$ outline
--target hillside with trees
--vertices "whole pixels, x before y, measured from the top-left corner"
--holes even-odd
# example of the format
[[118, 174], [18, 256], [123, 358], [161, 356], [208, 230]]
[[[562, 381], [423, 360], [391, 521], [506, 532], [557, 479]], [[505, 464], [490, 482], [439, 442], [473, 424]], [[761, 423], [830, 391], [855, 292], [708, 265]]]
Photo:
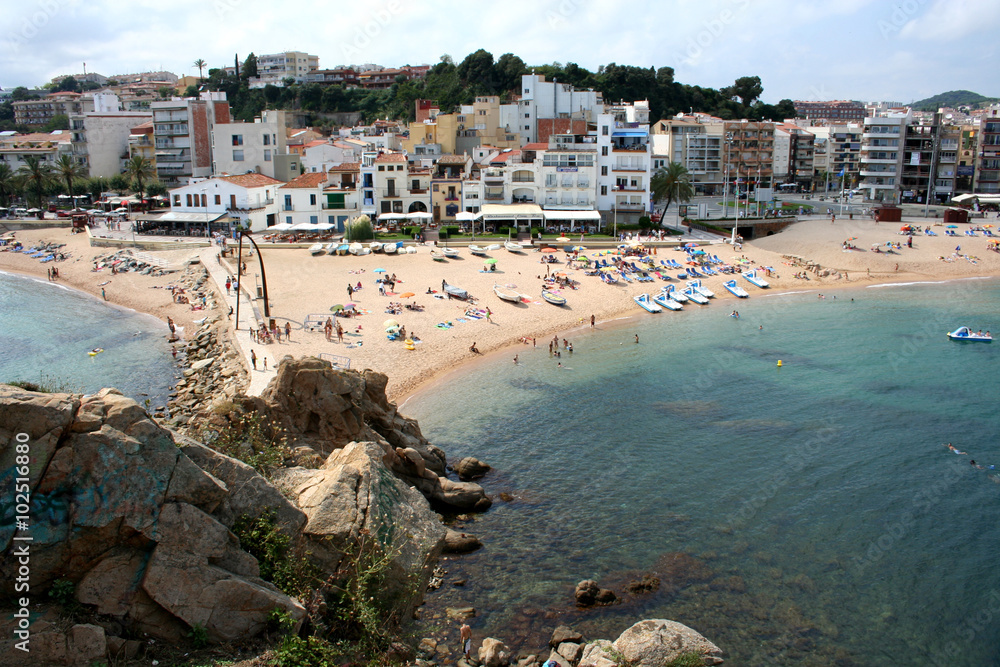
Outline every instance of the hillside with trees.
[[443, 112], [455, 111], [461, 104], [471, 104], [477, 96], [496, 95], [508, 103], [520, 91], [520, 75], [532, 72], [583, 89], [591, 88], [601, 92], [606, 102], [649, 100], [652, 119], [656, 120], [693, 109], [728, 119], [779, 120], [795, 116], [792, 100], [782, 100], [774, 106], [759, 101], [764, 89], [758, 76], [739, 77], [732, 85], [718, 90], [676, 82], [672, 67], [648, 68], [610, 63], [592, 72], [574, 63], [529, 66], [518, 56], [508, 52], [497, 58], [481, 48], [458, 63], [446, 54], [431, 68], [423, 80], [407, 80], [401, 76], [390, 88], [378, 90], [345, 87], [339, 84], [297, 83], [289, 81], [285, 87], [271, 85], [256, 89], [249, 88], [249, 79], [256, 71], [256, 58], [252, 53], [241, 66], [239, 76], [230, 75], [221, 69], [210, 69], [202, 89], [226, 92], [235, 118], [249, 122], [266, 108], [305, 111], [312, 125], [324, 125], [323, 115], [341, 112], [359, 112], [367, 123], [381, 117], [407, 121], [414, 120], [414, 100], [422, 98], [436, 100]]
[[966, 106], [973, 108], [978, 108], [986, 106], [997, 101], [997, 98], [990, 98], [968, 90], [956, 90], [942, 93], [913, 103], [912, 108], [919, 111], [935, 111], [943, 107], [955, 108]]

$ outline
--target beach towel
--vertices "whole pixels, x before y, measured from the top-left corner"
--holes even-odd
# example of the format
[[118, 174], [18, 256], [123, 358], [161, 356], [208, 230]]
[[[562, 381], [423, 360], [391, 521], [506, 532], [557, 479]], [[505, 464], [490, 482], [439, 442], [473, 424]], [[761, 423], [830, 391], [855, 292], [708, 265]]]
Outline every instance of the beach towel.
[[453, 325], [450, 323], [439, 323], [435, 325], [435, 327], [441, 329], [448, 329], [452, 328]]

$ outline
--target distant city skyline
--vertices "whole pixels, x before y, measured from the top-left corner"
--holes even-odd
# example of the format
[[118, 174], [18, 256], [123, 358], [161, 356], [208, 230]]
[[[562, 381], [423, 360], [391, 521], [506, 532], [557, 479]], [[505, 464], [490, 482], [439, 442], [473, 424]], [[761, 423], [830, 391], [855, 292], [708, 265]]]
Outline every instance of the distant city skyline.
[[674, 67], [677, 82], [715, 88], [729, 85], [740, 76], [760, 76], [763, 86], [762, 101], [848, 99], [907, 103], [950, 90], [967, 89], [988, 96], [1000, 96], [1000, 72], [986, 65], [998, 49], [991, 36], [1000, 25], [1000, 4], [986, 0], [839, 0], [835, 3], [808, 3], [791, 0], [728, 0], [626, 4], [583, 0], [511, 0], [488, 11], [474, 3], [384, 1], [369, 5], [282, 6], [256, 0], [177, 0], [169, 5], [147, 2], [131, 3], [126, 10], [106, 0], [42, 0], [5, 7], [5, 25], [0, 31], [0, 87], [41, 86], [57, 75], [93, 72], [108, 75], [165, 69], [181, 76], [199, 74], [193, 61], [204, 58], [210, 69], [232, 65], [234, 57], [297, 50], [319, 56], [321, 69], [352, 64], [375, 63], [389, 67], [437, 63], [445, 53], [458, 62], [481, 47], [497, 57], [510, 51], [530, 65], [573, 62], [590, 70], [611, 63], [649, 67]]

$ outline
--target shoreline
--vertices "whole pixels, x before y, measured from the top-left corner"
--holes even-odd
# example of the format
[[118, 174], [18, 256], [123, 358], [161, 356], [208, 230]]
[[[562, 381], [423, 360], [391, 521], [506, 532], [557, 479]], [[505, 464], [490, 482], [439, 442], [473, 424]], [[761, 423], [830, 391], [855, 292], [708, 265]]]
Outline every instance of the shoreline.
[[[429, 390], [457, 369], [476, 367], [488, 358], [520, 349], [522, 336], [545, 340], [555, 334], [568, 339], [588, 327], [591, 314], [603, 325], [651, 314], [639, 308], [630, 297], [643, 292], [658, 292], [665, 282], [607, 285], [561, 263], [549, 266], [556, 271], [567, 271], [578, 284], [577, 290], [563, 290], [570, 303], [562, 308], [545, 303], [536, 296], [544, 269], [538, 253], [493, 252], [501, 270], [491, 273], [478, 271], [480, 258], [467, 256], [444, 263], [430, 262], [422, 246], [416, 255], [397, 257], [375, 254], [361, 256], [312, 257], [303, 249], [261, 247], [268, 274], [271, 317], [281, 326], [288, 322], [293, 332], [291, 341], [258, 346], [276, 362], [288, 353], [296, 358], [324, 353], [350, 358], [351, 368], [376, 370], [389, 376], [388, 399], [402, 406], [416, 394]], [[837, 227], [822, 220], [802, 221], [775, 235], [747, 242], [738, 251], [725, 244], [701, 244], [724, 259], [735, 252], [757, 265], [776, 269], [767, 291], [746, 284], [752, 298], [739, 300], [721, 287], [721, 281], [740, 277], [730, 274], [702, 280], [720, 302], [777, 303], [765, 297], [808, 292], [831, 293], [854, 288], [1000, 277], [1000, 254], [986, 251], [987, 239], [915, 236], [913, 249], [905, 247], [893, 255], [862, 250], [868, 240], [902, 242], [897, 233], [860, 220]], [[96, 275], [91, 270], [92, 258], [109, 254], [112, 249], [90, 246], [85, 235], [73, 235], [65, 227], [15, 232], [26, 246], [43, 239], [67, 244], [70, 259], [54, 264], [63, 274], [55, 284], [101, 298], [101, 283], [109, 282], [107, 303], [166, 321], [169, 316], [183, 329], [182, 339], [198, 328], [194, 321], [207, 315], [224, 318], [224, 305], [198, 312], [173, 302], [165, 286], [181, 282], [187, 259], [204, 251], [205, 247], [149, 252], [172, 263], [177, 272], [157, 277], [133, 273]], [[340, 319], [347, 333], [343, 344], [326, 340], [320, 330], [310, 331], [304, 324], [305, 314], [329, 316], [330, 304], [345, 303], [347, 283], [362, 282], [366, 289], [351, 296], [364, 317]], [[491, 322], [463, 317], [468, 303], [432, 297], [440, 280], [462, 286], [478, 298], [477, 308], [491, 310]], [[40, 280], [45, 267], [24, 254], [0, 252], [0, 270]], [[395, 319], [422, 338], [414, 352], [388, 341], [378, 328], [383, 319]], [[515, 284], [519, 292], [532, 295], [529, 305], [502, 303], [492, 292], [493, 283]], [[824, 277], [810, 271], [808, 283], [791, 277], [806, 267], [792, 264], [786, 255], [801, 257], [835, 273], [837, 277]], [[395, 293], [383, 298], [375, 289], [376, 267], [401, 277]], [[979, 255], [974, 264], [963, 259], [940, 261], [958, 242]], [[390, 302], [422, 304], [424, 310], [389, 315], [382, 312]], [[246, 289], [253, 291], [259, 257], [247, 261]], [[846, 235], [867, 239], [855, 241], [860, 251], [842, 251], [840, 244]], [[215, 284], [216, 304], [223, 304], [224, 285]], [[685, 257], [667, 250], [654, 258]], [[484, 354], [476, 355], [467, 350], [473, 341]], [[414, 293], [409, 301], [399, 295], [404, 290]], [[683, 318], [683, 312], [657, 315]], [[668, 284], [684, 285], [675, 279]]]

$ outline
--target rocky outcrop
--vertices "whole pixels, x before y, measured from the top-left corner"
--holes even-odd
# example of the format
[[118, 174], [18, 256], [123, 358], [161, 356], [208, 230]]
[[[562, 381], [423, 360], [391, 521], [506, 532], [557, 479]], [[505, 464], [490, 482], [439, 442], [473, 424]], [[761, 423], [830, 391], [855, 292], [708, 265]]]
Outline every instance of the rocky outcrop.
[[463, 457], [454, 467], [455, 471], [459, 476], [462, 481], [469, 481], [483, 477], [491, 470], [490, 466], [473, 457]]
[[483, 547], [482, 542], [474, 536], [469, 534], [448, 529], [446, 533], [444, 549], [446, 553], [469, 553]]
[[504, 667], [508, 665], [510, 661], [510, 653], [508, 647], [501, 641], [497, 639], [488, 637], [484, 639], [478, 651], [478, 656], [479, 662], [482, 667]]
[[[110, 389], [90, 396], [36, 394], [0, 384], [1, 458], [6, 476], [13, 475], [15, 434], [24, 433], [30, 446], [29, 486], [32, 500], [27, 529], [30, 535], [32, 590], [37, 597], [57, 578], [76, 584], [76, 598], [124, 627], [174, 641], [199, 625], [211, 640], [224, 641], [251, 636], [262, 630], [272, 609], [285, 609], [294, 619], [305, 617], [302, 605], [258, 577], [257, 560], [242, 550], [235, 535], [214, 516], [229, 498], [227, 485], [201, 469], [176, 447], [172, 434], [155, 424], [135, 402]], [[13, 594], [19, 544], [10, 529], [0, 535], [0, 591]]]
[[723, 663], [722, 650], [690, 627], [670, 620], [653, 619], [640, 621], [626, 630], [613, 642], [602, 640], [588, 644], [583, 650], [578, 667], [614, 667], [620, 664], [615, 658], [622, 658], [631, 667], [658, 667], [668, 664], [682, 655], [693, 653], [700, 655], [704, 665], [715, 665]]
[[593, 580], [583, 580], [577, 584], [575, 591], [575, 598], [578, 605], [585, 607], [596, 605], [608, 605], [612, 604], [618, 600], [617, 596], [612, 590], [601, 588], [597, 582]]
[[447, 476], [445, 454], [423, 437], [416, 421], [402, 416], [386, 396], [387, 375], [369, 370], [362, 372], [334, 369], [328, 362], [315, 358], [294, 359], [286, 357], [280, 361], [276, 377], [253, 403], [253, 408], [282, 424], [299, 461], [310, 461], [310, 450], [321, 460], [352, 442], [375, 442], [384, 449], [384, 464], [409, 486], [413, 486], [438, 508], [451, 511], [486, 511], [492, 502], [479, 484], [451, 480]]

